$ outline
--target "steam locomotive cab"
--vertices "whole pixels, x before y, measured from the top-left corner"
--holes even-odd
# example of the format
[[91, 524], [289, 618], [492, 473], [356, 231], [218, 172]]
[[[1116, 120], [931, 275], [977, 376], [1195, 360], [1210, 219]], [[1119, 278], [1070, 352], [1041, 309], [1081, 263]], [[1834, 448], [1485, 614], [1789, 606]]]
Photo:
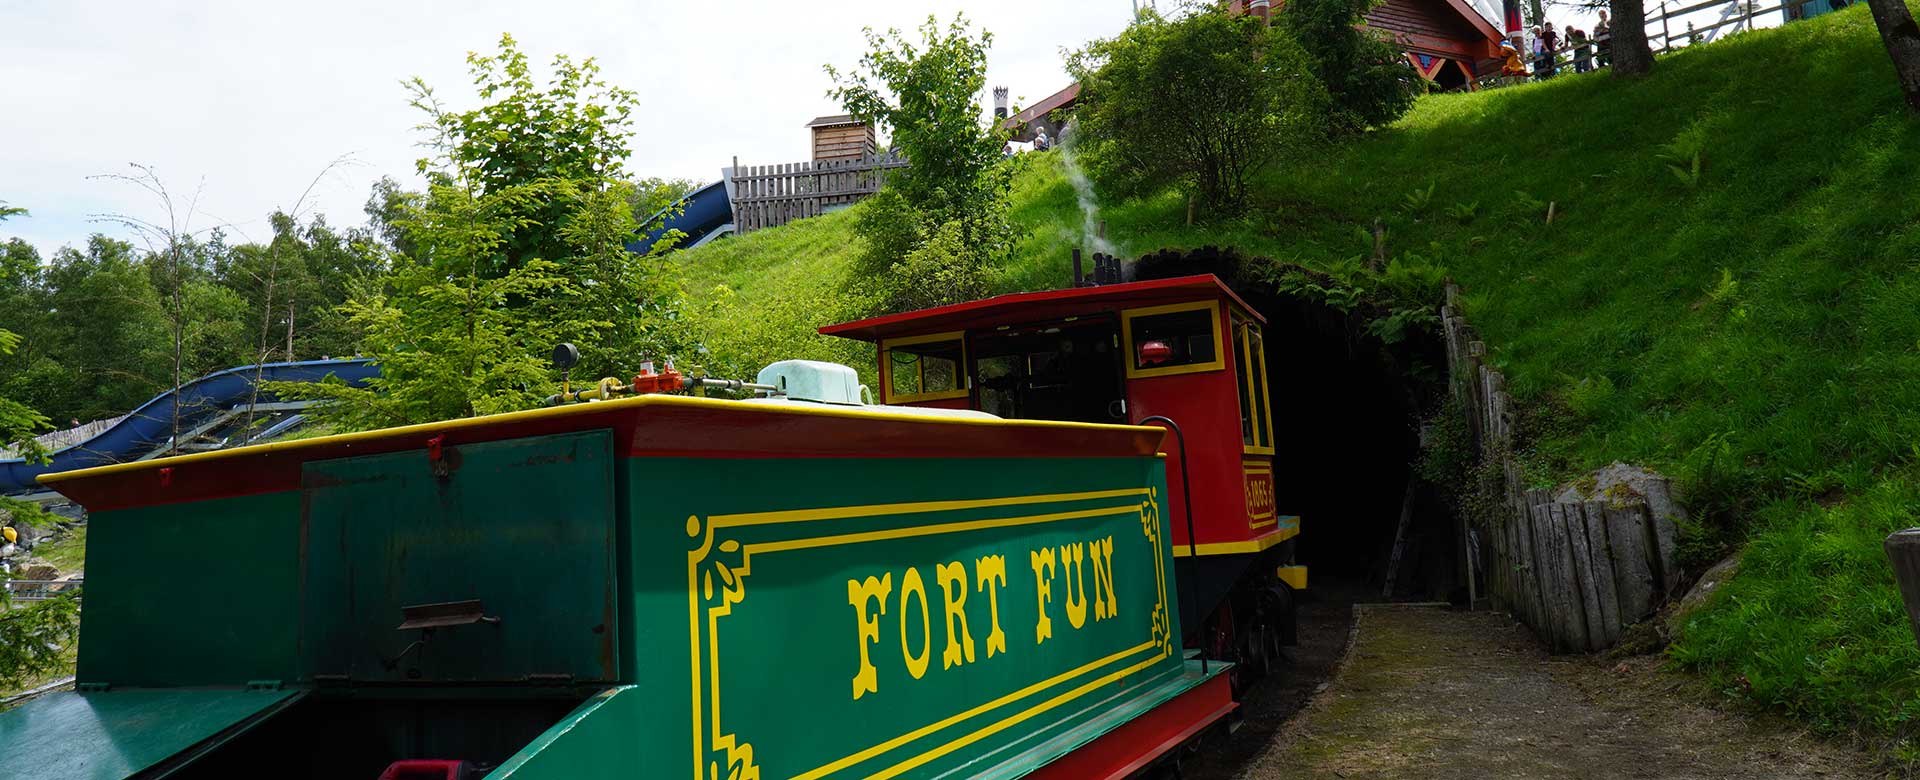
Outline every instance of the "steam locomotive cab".
[[1278, 513], [1272, 468], [1276, 443], [1269, 401], [1264, 319], [1214, 276], [1202, 275], [1011, 295], [829, 326], [820, 332], [876, 344], [883, 400], [887, 404], [980, 410], [1011, 419], [1159, 425], [1177, 429], [1164, 446], [1175, 551], [1182, 590], [1193, 593], [1186, 642], [1218, 657], [1235, 657], [1258, 669], [1292, 639], [1293, 592], [1306, 587], [1306, 567], [1294, 564], [1291, 541], [1299, 532], [1299, 518]]

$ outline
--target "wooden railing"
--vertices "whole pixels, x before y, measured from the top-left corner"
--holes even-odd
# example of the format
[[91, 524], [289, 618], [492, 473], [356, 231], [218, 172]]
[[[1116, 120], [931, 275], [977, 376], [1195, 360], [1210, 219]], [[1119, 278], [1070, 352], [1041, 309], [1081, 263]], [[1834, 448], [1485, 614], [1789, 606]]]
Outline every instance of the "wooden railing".
[[850, 160], [809, 162], [759, 166], [734, 166], [730, 180], [735, 233], [782, 225], [794, 220], [819, 215], [829, 208], [853, 203], [878, 191], [884, 183], [885, 171], [908, 166], [906, 158], [891, 154]]

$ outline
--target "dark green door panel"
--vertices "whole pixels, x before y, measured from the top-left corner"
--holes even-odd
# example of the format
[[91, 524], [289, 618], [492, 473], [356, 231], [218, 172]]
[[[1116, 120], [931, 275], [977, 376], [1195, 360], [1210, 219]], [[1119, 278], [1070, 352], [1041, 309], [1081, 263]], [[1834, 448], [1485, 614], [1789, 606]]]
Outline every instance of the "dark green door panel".
[[[308, 463], [303, 472], [306, 532], [305, 652], [312, 675], [368, 681], [423, 682], [513, 681], [547, 677], [605, 681], [617, 678], [611, 433], [605, 430], [447, 447], [436, 462], [423, 450]], [[399, 630], [403, 607], [476, 599], [491, 621], [432, 630]]]
[[299, 694], [290, 690], [253, 691], [245, 690], [132, 689], [85, 693], [65, 692], [51, 694], [0, 714], [0, 742], [5, 751], [0, 777], [72, 780], [121, 780], [175, 756], [175, 766], [224, 742], [254, 726], [291, 704]]
[[85, 613], [79, 655], [79, 681], [117, 686], [243, 685], [252, 680], [294, 678], [299, 636], [299, 570], [294, 561], [300, 549], [298, 495], [285, 493], [99, 512], [90, 517]]

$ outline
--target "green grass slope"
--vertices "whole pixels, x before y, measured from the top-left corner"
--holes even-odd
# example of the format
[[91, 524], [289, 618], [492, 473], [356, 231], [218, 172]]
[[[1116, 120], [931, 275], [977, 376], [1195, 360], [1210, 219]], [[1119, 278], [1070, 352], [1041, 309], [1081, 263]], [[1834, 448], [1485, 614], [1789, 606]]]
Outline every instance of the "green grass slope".
[[[1395, 262], [1441, 265], [1467, 289], [1469, 310], [1524, 405], [1530, 479], [1551, 483], [1617, 459], [1644, 463], [1676, 475], [1709, 522], [1687, 535], [1703, 562], [1722, 544], [1746, 544], [1741, 573], [1689, 625], [1672, 654], [1734, 693], [1789, 710], [1827, 729], [1906, 739], [1920, 710], [1920, 658], [1878, 544], [1883, 535], [1920, 517], [1920, 126], [1904, 117], [1892, 73], [1865, 8], [1743, 35], [1662, 58], [1653, 77], [1630, 83], [1595, 74], [1468, 95], [1426, 97], [1406, 119], [1324, 159], [1276, 167], [1259, 183], [1257, 213], [1243, 220], [1187, 226], [1185, 201], [1176, 193], [1103, 207], [1109, 232], [1129, 255], [1161, 248], [1215, 245], [1353, 276], [1377, 219]], [[809, 331], [844, 310], [833, 295], [854, 242], [842, 213], [682, 254], [692, 290], [725, 282], [729, 296], [700, 315], [762, 346], [792, 350], [760, 357], [836, 354]], [[1028, 231], [1000, 282], [1008, 290], [1056, 287], [1066, 278], [1067, 250], [1081, 240], [1082, 216], [1059, 158], [1044, 155], [1019, 176], [1014, 216]]]

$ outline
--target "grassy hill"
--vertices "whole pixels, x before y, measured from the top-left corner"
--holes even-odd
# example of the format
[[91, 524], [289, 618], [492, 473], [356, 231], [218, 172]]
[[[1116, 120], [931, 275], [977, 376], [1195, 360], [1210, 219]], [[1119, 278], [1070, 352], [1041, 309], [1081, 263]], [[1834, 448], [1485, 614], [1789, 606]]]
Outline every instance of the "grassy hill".
[[[1278, 166], [1262, 175], [1253, 217], [1189, 226], [1179, 193], [1105, 206], [1101, 215], [1128, 255], [1169, 247], [1222, 246], [1372, 284], [1361, 264], [1377, 220], [1396, 264], [1439, 264], [1468, 291], [1468, 308], [1524, 404], [1529, 478], [1548, 484], [1617, 459], [1644, 463], [1677, 476], [1701, 522], [1686, 532], [1698, 564], [1724, 548], [1745, 546], [1743, 567], [1670, 651], [1732, 694], [1788, 710], [1826, 729], [1895, 739], [1889, 746], [1904, 760], [1920, 709], [1919, 658], [1878, 540], [1920, 516], [1920, 125], [1904, 117], [1892, 71], [1864, 7], [1742, 36], [1661, 58], [1651, 79], [1626, 84], [1596, 74], [1469, 95], [1425, 97], [1404, 120], [1322, 160]], [[811, 335], [811, 328], [859, 310], [859, 300], [840, 296], [853, 243], [845, 213], [726, 241], [679, 255], [696, 298], [722, 283], [728, 291], [695, 315], [732, 335], [712, 341], [717, 363], [806, 355], [870, 366], [870, 355]], [[1043, 154], [1020, 174], [1014, 216], [1029, 231], [1000, 281], [1005, 290], [1057, 287], [1066, 278], [1067, 249], [1080, 241], [1081, 214], [1059, 158]]]

